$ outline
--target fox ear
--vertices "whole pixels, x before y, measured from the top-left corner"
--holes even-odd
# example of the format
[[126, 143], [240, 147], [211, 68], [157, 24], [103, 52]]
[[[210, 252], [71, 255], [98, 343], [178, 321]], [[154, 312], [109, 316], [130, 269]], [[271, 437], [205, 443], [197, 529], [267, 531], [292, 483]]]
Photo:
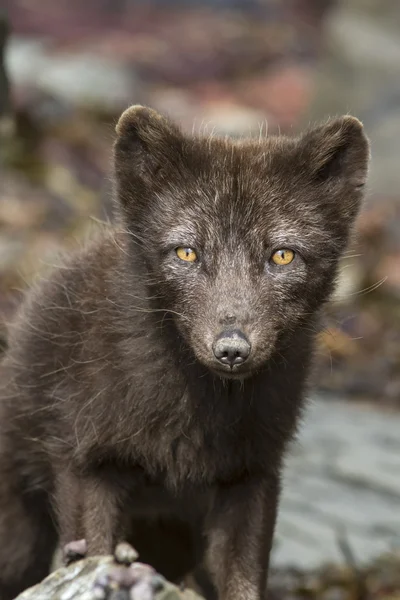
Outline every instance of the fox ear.
[[300, 138], [300, 152], [305, 171], [309, 173], [316, 183], [343, 183], [354, 190], [361, 190], [364, 186], [367, 179], [369, 159], [369, 143], [364, 131], [362, 123], [353, 116], [344, 116], [339, 118], [333, 119], [324, 124], [309, 131]]
[[125, 191], [127, 195], [131, 196], [136, 187], [138, 192], [142, 193], [146, 187], [150, 186], [165, 173], [180, 167], [183, 149], [184, 138], [177, 126], [154, 110], [140, 105], [133, 105], [123, 112], [116, 126], [117, 138], [114, 145], [114, 162], [117, 190]]

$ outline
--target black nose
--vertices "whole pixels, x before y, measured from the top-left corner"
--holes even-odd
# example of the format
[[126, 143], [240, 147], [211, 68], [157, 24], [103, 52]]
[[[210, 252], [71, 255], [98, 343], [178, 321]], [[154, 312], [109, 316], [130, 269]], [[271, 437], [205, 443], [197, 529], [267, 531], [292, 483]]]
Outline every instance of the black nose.
[[231, 331], [225, 331], [220, 334], [213, 345], [213, 351], [215, 356], [222, 364], [232, 366], [244, 363], [250, 354], [251, 346], [245, 335], [240, 330], [233, 330]]

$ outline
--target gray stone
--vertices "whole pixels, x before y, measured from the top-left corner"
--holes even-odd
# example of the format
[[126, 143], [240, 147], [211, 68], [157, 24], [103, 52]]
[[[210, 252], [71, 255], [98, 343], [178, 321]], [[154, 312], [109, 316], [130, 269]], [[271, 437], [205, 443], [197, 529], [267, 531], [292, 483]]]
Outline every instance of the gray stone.
[[282, 566], [290, 563], [298, 567], [311, 568], [330, 561], [343, 561], [338, 542], [338, 536], [344, 533], [357, 559], [363, 563], [400, 544], [400, 517], [398, 508], [400, 504], [400, 415], [382, 412], [374, 408], [323, 399], [312, 403], [305, 418], [298, 441], [294, 444], [288, 457], [272, 562]]

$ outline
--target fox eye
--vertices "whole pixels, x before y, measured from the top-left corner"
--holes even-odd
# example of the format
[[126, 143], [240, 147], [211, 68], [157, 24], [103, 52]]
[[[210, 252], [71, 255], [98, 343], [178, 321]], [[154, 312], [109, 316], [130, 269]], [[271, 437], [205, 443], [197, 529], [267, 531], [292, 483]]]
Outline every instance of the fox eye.
[[197, 259], [197, 255], [194, 249], [193, 249], [189, 247], [179, 247], [175, 249], [176, 254], [180, 260], [187, 262], [195, 262]]
[[285, 266], [291, 263], [294, 259], [295, 255], [294, 251], [291, 250], [286, 248], [282, 248], [275, 251], [272, 256], [271, 259], [273, 263], [279, 266]]

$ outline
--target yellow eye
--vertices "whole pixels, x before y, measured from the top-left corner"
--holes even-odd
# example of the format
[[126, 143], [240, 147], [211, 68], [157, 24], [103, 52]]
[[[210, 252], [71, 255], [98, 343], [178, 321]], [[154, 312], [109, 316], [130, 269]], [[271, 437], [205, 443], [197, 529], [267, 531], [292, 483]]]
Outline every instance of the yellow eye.
[[178, 257], [178, 258], [186, 262], [194, 262], [197, 260], [197, 256], [195, 251], [192, 248], [188, 247], [179, 247], [176, 249], [176, 253]]
[[289, 249], [284, 248], [276, 251], [272, 256], [272, 261], [277, 265], [281, 266], [285, 266], [291, 263], [294, 259], [295, 255], [293, 251]]

